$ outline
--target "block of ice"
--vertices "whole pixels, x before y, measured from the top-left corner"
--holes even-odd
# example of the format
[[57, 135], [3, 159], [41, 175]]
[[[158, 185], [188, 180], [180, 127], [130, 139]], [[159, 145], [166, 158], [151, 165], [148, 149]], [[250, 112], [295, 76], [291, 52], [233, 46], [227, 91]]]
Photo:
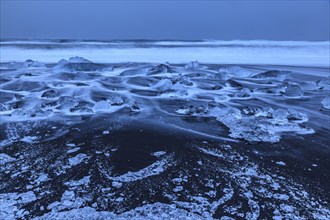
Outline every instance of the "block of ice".
[[57, 101], [57, 105], [59, 105], [58, 108], [61, 109], [70, 109], [76, 107], [79, 103], [79, 102], [76, 98], [69, 96], [61, 96]]
[[46, 117], [50, 116], [53, 112], [53, 111], [49, 109], [50, 110], [43, 110], [38, 108], [30, 109], [21, 108], [21, 109], [14, 110], [11, 114], [12, 117], [28, 118], [33, 117]]
[[102, 70], [109, 67], [108, 65], [93, 63], [93, 62], [81, 57], [76, 57], [78, 56], [74, 57], [70, 57], [68, 61], [64, 59], [60, 60], [57, 64], [57, 65], [53, 67], [53, 71], [58, 72], [69, 71], [67, 72], [86, 71], [91, 71]]
[[154, 85], [153, 84], [153, 88], [159, 91], [163, 92], [171, 89], [173, 85], [171, 80], [166, 78], [164, 79], [163, 79], [159, 81]]
[[289, 71], [270, 70], [265, 72], [252, 76], [254, 77], [251, 78], [260, 79], [269, 79], [281, 81], [284, 81], [291, 72]]
[[4, 153], [0, 153], [0, 165], [4, 165], [5, 164], [16, 160], [16, 159]]
[[235, 93], [235, 96], [238, 97], [244, 98], [249, 97], [251, 96], [251, 92], [248, 88], [244, 88], [240, 90]]
[[187, 115], [204, 115], [208, 113], [208, 108], [205, 106], [191, 106], [187, 107], [183, 107], [177, 110], [176, 112], [180, 114]]
[[41, 97], [48, 98], [55, 98], [57, 95], [57, 91], [56, 91], [52, 89], [48, 90], [44, 92], [43, 93], [41, 96]]
[[302, 89], [297, 85], [293, 85], [289, 84], [286, 88], [284, 94], [285, 96], [294, 98], [298, 98], [303, 96], [303, 94], [304, 94]]
[[25, 67], [45, 67], [45, 64], [41, 63], [40, 62], [29, 59], [25, 61], [24, 64]]
[[294, 110], [278, 109], [274, 111], [270, 108], [244, 108], [245, 115], [241, 114], [240, 110], [232, 107], [221, 108], [217, 107], [211, 109], [209, 115], [215, 117], [219, 121], [229, 128], [231, 137], [256, 142], [262, 141], [267, 142], [279, 142], [282, 133], [290, 132], [300, 134], [309, 134], [314, 133], [314, 130], [306, 127], [299, 126], [298, 124], [308, 120], [307, 116]]
[[270, 107], [252, 107], [248, 106], [248, 107], [243, 108], [243, 112], [247, 115], [253, 115], [259, 117], [266, 117], [271, 118], [273, 114], [274, 111], [275, 110]]
[[134, 103], [129, 104], [129, 107], [132, 112], [140, 112], [141, 110], [141, 108], [139, 106], [136, 102], [132, 102]]
[[330, 77], [326, 78], [328, 79], [324, 79], [316, 81], [317, 88], [321, 90], [323, 90], [330, 91]]
[[74, 56], [76, 57], [70, 57], [68, 60], [68, 62], [73, 63], [93, 63], [93, 62], [89, 60], [82, 57]]
[[321, 102], [324, 108], [326, 109], [330, 109], [330, 96], [326, 96], [328, 97], [323, 98]]
[[162, 73], [175, 73], [175, 72], [172, 68], [167, 65], [163, 64], [162, 64], [155, 66], [149, 69], [148, 71], [148, 75], [150, 75]]
[[123, 98], [117, 95], [115, 95], [110, 97], [109, 96], [109, 101], [111, 104], [112, 105], [122, 105], [124, 102], [124, 100], [122, 99]]
[[287, 110], [283, 109], [278, 109], [274, 111], [273, 114], [274, 123], [287, 123], [288, 119], [289, 113]]
[[103, 100], [101, 101], [96, 102], [93, 108], [95, 111], [105, 111], [110, 109], [111, 108], [111, 104], [108, 102]]
[[219, 69], [219, 73], [221, 73], [226, 74], [230, 76], [244, 78], [249, 77], [253, 74], [250, 70], [243, 68], [239, 66], [227, 66], [229, 67], [224, 67]]
[[199, 67], [199, 62], [197, 61], [193, 61], [191, 62], [186, 65], [185, 64], [185, 69], [198, 69]]

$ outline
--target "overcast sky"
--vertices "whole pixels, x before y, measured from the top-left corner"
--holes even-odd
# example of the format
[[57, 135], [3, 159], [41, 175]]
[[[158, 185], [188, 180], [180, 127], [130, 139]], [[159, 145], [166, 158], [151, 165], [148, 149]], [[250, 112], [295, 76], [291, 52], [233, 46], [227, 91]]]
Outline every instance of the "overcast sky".
[[329, 40], [329, 1], [312, 0], [308, 1], [185, 1], [49, 1], [1, 1], [1, 38], [70, 39], [98, 39], [102, 40], [111, 39], [175, 39], [188, 40], [209, 39], [230, 40], [234, 39], [251, 40], [255, 39], [276, 40]]

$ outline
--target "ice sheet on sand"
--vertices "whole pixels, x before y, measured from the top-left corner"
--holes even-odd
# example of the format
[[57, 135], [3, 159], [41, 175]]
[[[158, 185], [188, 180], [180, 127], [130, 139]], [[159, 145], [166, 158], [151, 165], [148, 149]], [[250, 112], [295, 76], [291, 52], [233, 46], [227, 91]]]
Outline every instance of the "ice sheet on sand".
[[0, 208], [0, 215], [1, 219], [15, 219], [22, 218], [29, 213], [23, 209], [18, 209], [24, 204], [26, 204], [34, 201], [37, 199], [36, 196], [33, 191], [27, 191], [29, 192], [19, 193], [6, 193], [0, 194], [0, 203], [1, 201]]
[[1, 153], [0, 156], [0, 165], [3, 165], [9, 162], [15, 161], [16, 159], [4, 153]]
[[261, 113], [261, 111], [255, 111], [255, 113], [248, 112], [248, 115], [242, 115], [240, 110], [232, 107], [222, 108], [216, 107], [210, 110], [210, 115], [215, 117], [230, 129], [230, 136], [234, 138], [243, 139], [250, 141], [254, 141], [277, 142], [281, 139], [281, 134], [285, 133], [308, 134], [314, 133], [314, 130], [310, 128], [298, 125], [308, 120], [308, 118], [305, 114], [292, 110], [278, 109], [272, 112], [267, 108], [265, 113]]
[[72, 157], [68, 159], [69, 161], [70, 166], [74, 166], [79, 164], [89, 158], [88, 157], [86, 154], [81, 153], [79, 154], [74, 157]]
[[153, 204], [148, 204], [120, 214], [116, 214], [112, 212], [102, 211], [96, 211], [96, 209], [89, 207], [87, 207], [60, 212], [55, 211], [47, 213], [42, 216], [34, 218], [36, 220], [60, 219], [64, 220], [79, 219], [90, 219], [92, 220], [103, 219], [153, 219], [157, 220], [164, 219], [176, 219], [180, 220], [193, 219], [204, 219], [200, 216], [195, 214], [187, 211], [183, 209], [177, 208], [176, 205], [172, 205], [160, 203], [155, 203]]
[[166, 170], [167, 166], [171, 166], [171, 156], [169, 156], [159, 160], [152, 164], [138, 171], [134, 172], [129, 171], [129, 172], [119, 176], [112, 177], [108, 175], [107, 174], [107, 178], [112, 180], [116, 182], [130, 182], [140, 180], [146, 178], [150, 176], [154, 176], [159, 174]]

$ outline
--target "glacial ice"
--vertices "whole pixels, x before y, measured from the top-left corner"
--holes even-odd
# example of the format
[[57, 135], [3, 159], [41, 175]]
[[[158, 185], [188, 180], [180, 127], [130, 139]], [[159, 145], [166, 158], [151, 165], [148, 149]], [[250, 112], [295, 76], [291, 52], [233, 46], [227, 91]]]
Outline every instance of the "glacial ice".
[[240, 90], [235, 93], [235, 96], [237, 97], [244, 98], [249, 97], [251, 96], [251, 92], [248, 88], [244, 88]]
[[76, 107], [79, 103], [79, 102], [76, 98], [69, 96], [61, 96], [57, 101], [57, 105], [59, 105], [59, 107], [58, 108], [63, 110], [68, 109], [70, 109]]
[[193, 61], [191, 62], [186, 65], [185, 64], [185, 69], [198, 69], [199, 67], [199, 62], [197, 61]]
[[53, 67], [53, 71], [56, 72], [61, 72], [66, 71], [70, 72], [83, 71], [92, 71], [101, 70], [105, 69], [109, 67], [108, 65], [93, 63], [93, 62], [81, 57], [79, 57], [75, 56], [77, 57], [72, 57], [67, 60], [63, 59], [58, 62], [56, 66]]
[[24, 64], [25, 67], [45, 67], [45, 64], [41, 63], [40, 62], [29, 59], [25, 61]]
[[11, 114], [12, 117], [23, 118], [41, 117], [46, 117], [50, 116], [53, 112], [54, 111], [50, 110], [51, 109], [45, 110], [37, 108], [28, 109], [24, 108], [19, 108], [21, 109], [14, 110]]
[[326, 78], [328, 79], [323, 79], [316, 81], [316, 84], [319, 90], [321, 90], [330, 91], [330, 77]]
[[110, 109], [111, 108], [111, 104], [108, 102], [103, 100], [101, 101], [96, 102], [93, 108], [95, 111], [106, 111]]
[[187, 94], [187, 90], [182, 84], [177, 82], [175, 83], [173, 83], [171, 79], [165, 78], [159, 81], [154, 85], [151, 87], [157, 90], [161, 94], [166, 93], [170, 93], [174, 96], [183, 96]]
[[259, 79], [276, 80], [280, 81], [284, 81], [291, 72], [289, 71], [272, 70], [271, 70], [252, 76], [252, 78]]
[[111, 104], [112, 105], [122, 105], [124, 102], [124, 100], [122, 99], [123, 98], [117, 95], [115, 95], [110, 97], [109, 96], [109, 101]]
[[93, 62], [82, 57], [74, 56], [76, 57], [70, 57], [68, 60], [68, 62], [73, 63], [91, 63]]
[[222, 108], [216, 107], [211, 109], [209, 115], [214, 117], [230, 129], [230, 136], [234, 138], [243, 139], [254, 142], [264, 141], [265, 142], [279, 142], [282, 133], [291, 132], [301, 134], [309, 134], [314, 133], [314, 129], [299, 126], [299, 124], [308, 120], [308, 117], [304, 114], [293, 110], [277, 109], [273, 111], [271, 108], [249, 109], [246, 108], [242, 111], [247, 115], [242, 115], [240, 110], [232, 107], [228, 107]]
[[293, 85], [289, 84], [286, 88], [284, 94], [287, 97], [298, 98], [302, 97], [304, 93], [302, 89], [297, 85]]
[[3, 153], [0, 153], [0, 165], [3, 165], [9, 162], [15, 161], [16, 159], [12, 157], [7, 154]]
[[203, 115], [207, 114], [208, 110], [209, 109], [205, 106], [191, 106], [187, 107], [183, 107], [177, 110], [176, 112], [183, 115]]
[[321, 102], [324, 108], [326, 109], [330, 109], [330, 96], [326, 96], [328, 97], [323, 98]]
[[243, 68], [239, 66], [227, 66], [229, 67], [224, 67], [219, 69], [219, 73], [222, 73], [233, 77], [237, 77], [244, 78], [249, 77], [253, 74], [250, 70]]
[[160, 64], [158, 65], [153, 67], [148, 70], [148, 75], [150, 75], [162, 73], [175, 73], [175, 71], [169, 66], [165, 64]]
[[55, 90], [51, 89], [49, 90], [47, 90], [44, 92], [43, 93], [41, 96], [41, 97], [48, 98], [55, 98], [57, 96], [57, 92]]

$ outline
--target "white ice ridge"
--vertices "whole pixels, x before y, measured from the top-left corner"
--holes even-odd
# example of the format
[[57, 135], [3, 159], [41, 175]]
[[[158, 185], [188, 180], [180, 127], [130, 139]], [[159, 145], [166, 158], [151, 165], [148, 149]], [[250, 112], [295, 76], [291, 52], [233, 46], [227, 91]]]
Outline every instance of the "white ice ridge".
[[[16, 61], [23, 61], [27, 59], [39, 60], [43, 62], [56, 62], [64, 57], [68, 57], [72, 54], [77, 54], [95, 62], [105, 63], [138, 62], [161, 63], [167, 61], [173, 63], [187, 63], [193, 60], [197, 60], [203, 63], [242, 64], [258, 64], [281, 65], [321, 66], [329, 66], [330, 61], [329, 42], [302, 42], [264, 41], [206, 41], [194, 43], [192, 42], [178, 42], [155, 42], [151, 43], [146, 47], [139, 47], [139, 43], [128, 44], [128, 46], [119, 48], [113, 43], [107, 47], [95, 47], [93, 44], [81, 42], [82, 47], [76, 48], [47, 49], [47, 52], [41, 47], [32, 48], [28, 49], [19, 47], [19, 43], [15, 43], [9, 46], [9, 42], [1, 42], [0, 46], [1, 58], [1, 62]], [[161, 47], [161, 45], [171, 45], [171, 47]], [[123, 44], [121, 41], [117, 46]]]
[[171, 156], [167, 156], [162, 159], [155, 162], [147, 167], [135, 172], [130, 171], [122, 175], [113, 177], [108, 175], [109, 174], [105, 174], [107, 178], [119, 183], [124, 182], [131, 182], [143, 179], [152, 176], [158, 175], [163, 172], [165, 171], [168, 166], [171, 166], [171, 162], [172, 156], [170, 155]]

